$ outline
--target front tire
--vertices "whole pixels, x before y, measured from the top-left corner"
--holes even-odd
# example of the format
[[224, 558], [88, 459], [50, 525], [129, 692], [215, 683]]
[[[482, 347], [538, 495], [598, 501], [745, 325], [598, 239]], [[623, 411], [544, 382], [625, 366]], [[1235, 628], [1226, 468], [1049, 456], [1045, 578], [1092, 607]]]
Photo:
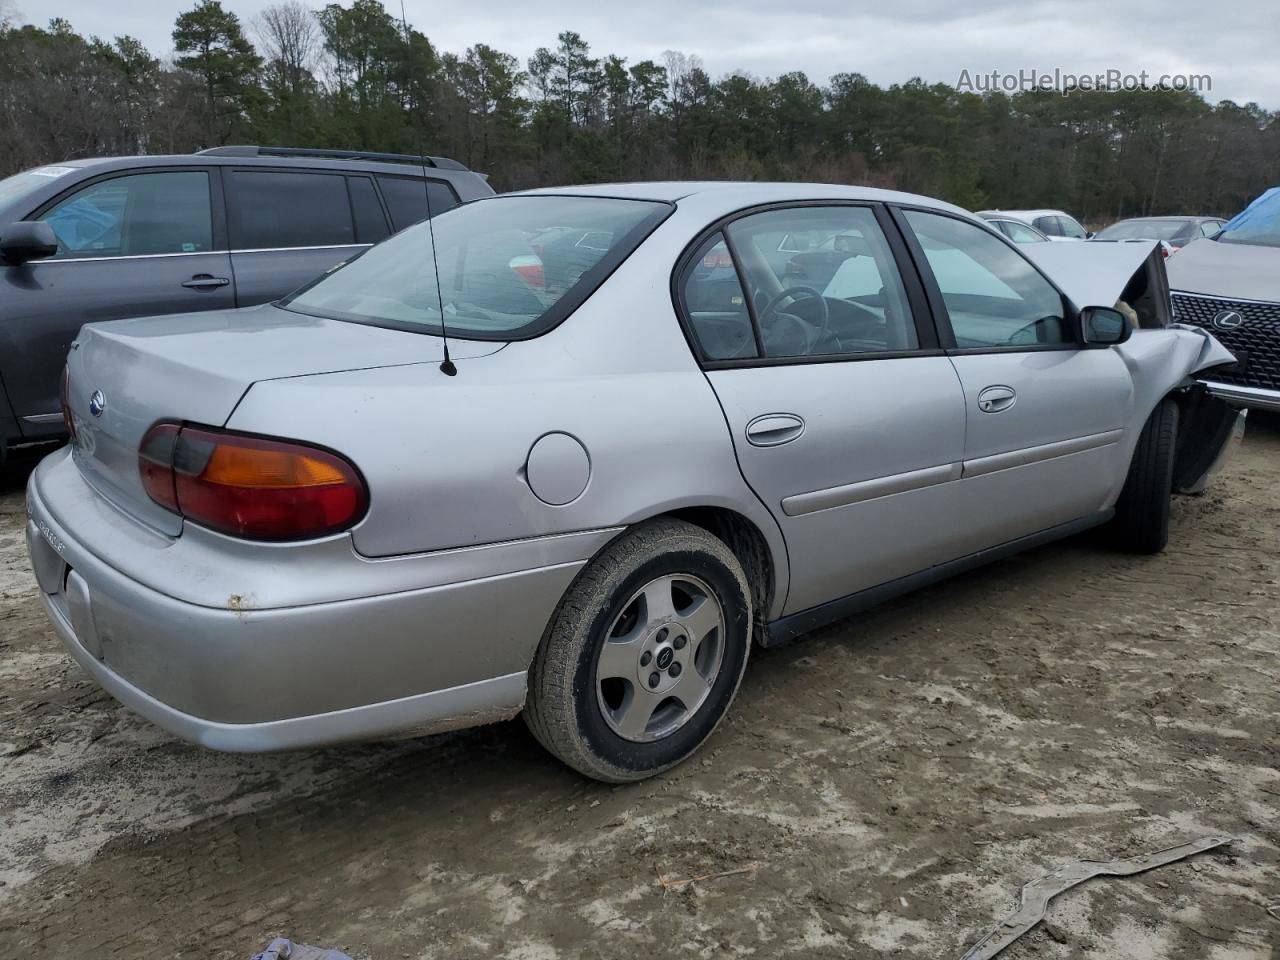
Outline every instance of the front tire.
[[1130, 552], [1148, 554], [1162, 552], [1168, 541], [1169, 515], [1179, 415], [1179, 408], [1174, 400], [1166, 398], [1152, 412], [1140, 435], [1123, 489], [1117, 502], [1113, 528], [1114, 540], [1117, 547]]
[[525, 720], [538, 741], [565, 763], [592, 778], [608, 782], [636, 781], [664, 771], [686, 759], [708, 738], [725, 715], [737, 691], [748, 658], [752, 620], [751, 593], [743, 567], [729, 548], [706, 530], [680, 520], [664, 518], [640, 524], [616, 540], [585, 568], [558, 607], [531, 667]]

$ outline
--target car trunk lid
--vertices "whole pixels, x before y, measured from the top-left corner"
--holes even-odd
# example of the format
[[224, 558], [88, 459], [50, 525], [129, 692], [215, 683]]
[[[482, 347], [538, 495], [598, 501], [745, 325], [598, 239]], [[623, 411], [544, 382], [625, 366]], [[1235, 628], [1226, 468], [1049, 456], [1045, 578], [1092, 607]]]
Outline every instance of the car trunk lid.
[[[153, 502], [144, 491], [138, 467], [138, 452], [142, 436], [158, 421], [183, 421], [221, 427], [254, 382], [385, 366], [437, 362], [444, 357], [439, 337], [303, 315], [268, 305], [244, 310], [146, 318], [85, 325], [74, 343], [68, 358], [66, 400], [75, 427], [74, 456], [85, 479], [113, 504], [159, 531], [174, 537], [181, 531], [182, 518]], [[456, 359], [482, 356], [502, 348], [501, 342], [451, 342], [450, 353]]]

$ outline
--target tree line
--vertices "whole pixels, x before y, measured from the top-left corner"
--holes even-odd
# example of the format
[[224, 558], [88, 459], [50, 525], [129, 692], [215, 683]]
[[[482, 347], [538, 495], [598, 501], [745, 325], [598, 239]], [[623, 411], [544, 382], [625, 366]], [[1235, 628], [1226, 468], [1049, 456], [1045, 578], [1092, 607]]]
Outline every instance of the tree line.
[[84, 37], [59, 18], [42, 28], [0, 19], [0, 176], [43, 163], [97, 155], [186, 152], [226, 143], [324, 147], [446, 155], [488, 174], [499, 191], [558, 183], [666, 179], [776, 179], [868, 184], [928, 194], [971, 208], [1062, 207], [1093, 223], [1127, 216], [1175, 213], [1232, 214], [1280, 178], [1280, 113], [1227, 101], [1211, 104], [1194, 91], [972, 93], [916, 79], [882, 88], [857, 72], [842, 72], [818, 84], [799, 70], [768, 79], [737, 72], [714, 79], [697, 58], [669, 50], [660, 62], [595, 55], [581, 35], [567, 30], [524, 62], [480, 42], [460, 53], [443, 51], [376, 0], [311, 8], [298, 0], [283, 0], [244, 23], [218, 0], [200, 0], [173, 25], [173, 58], [161, 59], [133, 37]]

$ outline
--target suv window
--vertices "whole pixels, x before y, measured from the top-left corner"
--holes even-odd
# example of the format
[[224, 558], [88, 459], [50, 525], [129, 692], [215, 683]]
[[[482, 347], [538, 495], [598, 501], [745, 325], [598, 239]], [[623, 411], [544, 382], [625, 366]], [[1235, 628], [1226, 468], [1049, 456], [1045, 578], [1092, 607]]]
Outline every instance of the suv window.
[[[891, 250], [871, 208], [851, 206], [793, 208], [753, 214], [731, 223], [726, 229], [745, 282], [766, 357], [826, 356], [908, 350], [918, 347], [914, 322]], [[804, 239], [803, 252], [792, 252], [792, 245], [777, 243], [780, 235]]]
[[749, 312], [736, 269], [722, 234], [716, 233], [705, 241], [693, 258], [684, 282], [684, 303], [694, 335], [705, 358], [713, 360], [757, 357], [758, 353]]
[[356, 239], [359, 243], [376, 243], [390, 235], [385, 215], [372, 180], [367, 177], [348, 177], [347, 180], [353, 217], [355, 221]]
[[235, 170], [230, 172], [230, 204], [233, 249], [244, 250], [355, 244], [355, 233], [345, 178], [340, 174], [309, 173], [274, 170]]
[[130, 256], [209, 251], [213, 246], [211, 207], [208, 176], [203, 170], [138, 174], [116, 177], [91, 184], [55, 205], [41, 218], [51, 226], [58, 240], [57, 258]]
[[437, 181], [388, 176], [379, 176], [378, 181], [390, 212], [394, 228], [397, 232], [428, 217], [428, 196], [431, 216], [436, 216], [459, 205], [458, 198], [447, 184]]
[[958, 348], [997, 347], [1070, 343], [1063, 299], [1056, 289], [1018, 253], [977, 226], [950, 217], [918, 211], [907, 211], [905, 216], [920, 243], [943, 298]]

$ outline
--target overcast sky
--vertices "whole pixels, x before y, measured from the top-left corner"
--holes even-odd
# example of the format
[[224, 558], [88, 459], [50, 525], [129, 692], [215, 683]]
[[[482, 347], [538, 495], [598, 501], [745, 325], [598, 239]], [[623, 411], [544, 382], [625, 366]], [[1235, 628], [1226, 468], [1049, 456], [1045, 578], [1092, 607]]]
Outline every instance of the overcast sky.
[[[1137, 74], [1209, 74], [1213, 89], [1203, 91], [1209, 100], [1253, 101], [1280, 110], [1280, 71], [1276, 54], [1280, 36], [1280, 3], [1275, 0], [951, 0], [636, 0], [623, 4], [597, 0], [404, 0], [410, 22], [442, 49], [458, 52], [480, 41], [525, 59], [539, 46], [553, 46], [559, 30], [576, 30], [591, 44], [594, 55], [616, 53], [632, 60], [655, 58], [672, 49], [699, 56], [713, 77], [739, 69], [764, 78], [800, 68], [818, 83], [837, 72], [857, 71], [883, 86], [918, 76], [954, 84], [962, 75], [1027, 70], [1092, 74], [1114, 69]], [[172, 53], [171, 33], [174, 16], [194, 2], [165, 0], [0, 0], [18, 11], [20, 20], [41, 23], [53, 15], [68, 19], [78, 31], [108, 37], [126, 33], [138, 37], [161, 57]], [[245, 21], [271, 0], [221, 0]], [[387, 0], [388, 9], [398, 15], [399, 0]]]

